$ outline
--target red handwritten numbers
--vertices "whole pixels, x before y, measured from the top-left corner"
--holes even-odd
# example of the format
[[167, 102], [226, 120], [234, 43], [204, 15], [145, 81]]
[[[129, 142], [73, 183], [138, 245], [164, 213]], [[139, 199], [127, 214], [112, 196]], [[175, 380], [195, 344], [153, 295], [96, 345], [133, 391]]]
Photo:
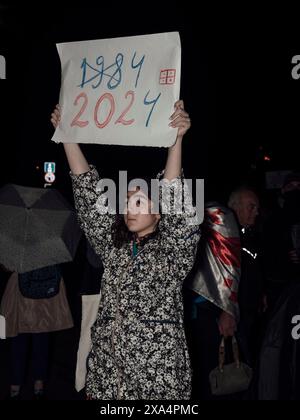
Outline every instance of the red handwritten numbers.
[[[114, 98], [111, 93], [104, 93], [98, 100], [95, 106], [94, 111], [94, 120], [95, 124], [98, 128], [102, 129], [108, 125], [113, 117], [116, 107]], [[80, 118], [85, 111], [87, 107], [88, 103], [88, 97], [86, 93], [82, 92], [76, 98], [74, 102], [74, 106], [77, 106], [80, 99], [84, 97], [84, 101], [79, 111], [71, 122], [71, 126], [84, 127], [89, 124], [89, 121], [80, 120]], [[135, 95], [133, 91], [127, 91], [125, 95], [125, 100], [130, 96], [129, 104], [125, 108], [120, 115], [113, 124], [119, 124], [128, 125], [132, 124], [136, 120], [133, 118], [129, 119], [125, 119], [126, 114], [128, 113], [131, 108], [133, 104], [135, 99]], [[101, 123], [99, 120], [99, 114], [102, 103], [106, 100], [109, 101], [109, 112], [106, 118]]]
[[74, 102], [74, 104], [76, 107], [80, 98], [84, 98], [84, 101], [82, 106], [80, 110], [76, 115], [74, 119], [72, 120], [71, 125], [72, 126], [86, 127], [89, 123], [89, 121], [80, 121], [79, 119], [85, 110], [87, 106], [88, 102], [88, 98], [86, 94], [87, 93], [81, 92], [76, 98]]
[[135, 97], [134, 92], [132, 91], [128, 91], [125, 95], [125, 99], [127, 99], [128, 95], [131, 95], [131, 100], [129, 104], [125, 109], [120, 116], [116, 121], [115, 124], [120, 123], [124, 125], [129, 125], [133, 123], [134, 121], [134, 119], [126, 120], [123, 119], [131, 107], [134, 101]]
[[[97, 127], [102, 129], [103, 128], [109, 123], [114, 113], [115, 109], [115, 104], [113, 96], [109, 93], [105, 93], [99, 98], [96, 104], [94, 112], [94, 120]], [[104, 121], [103, 123], [99, 123], [98, 118], [98, 111], [100, 106], [105, 99], [108, 99], [110, 103], [110, 111], [107, 117]]]

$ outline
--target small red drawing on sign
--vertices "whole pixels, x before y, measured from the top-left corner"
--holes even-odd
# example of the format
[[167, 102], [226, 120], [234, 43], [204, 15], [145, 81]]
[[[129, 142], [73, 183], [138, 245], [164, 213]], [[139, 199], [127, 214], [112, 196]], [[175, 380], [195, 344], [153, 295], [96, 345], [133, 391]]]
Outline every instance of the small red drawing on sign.
[[175, 82], [176, 69], [165, 69], [160, 71], [160, 79], [159, 83], [162, 84], [174, 84]]

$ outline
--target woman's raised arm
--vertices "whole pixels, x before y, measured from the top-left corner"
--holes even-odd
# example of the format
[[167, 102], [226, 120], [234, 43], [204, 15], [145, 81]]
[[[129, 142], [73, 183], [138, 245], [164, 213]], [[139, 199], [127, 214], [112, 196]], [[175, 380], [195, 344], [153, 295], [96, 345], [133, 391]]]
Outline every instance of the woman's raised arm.
[[[86, 159], [80, 148], [79, 144], [75, 143], [64, 143], [64, 148], [71, 172], [75, 175], [79, 175], [83, 173], [88, 172], [90, 168]], [[57, 104], [56, 107], [51, 115], [51, 122], [56, 129], [60, 121], [60, 108]]]
[[180, 176], [182, 167], [182, 140], [184, 135], [189, 129], [191, 124], [190, 120], [189, 115], [184, 109], [184, 104], [182, 100], [178, 100], [174, 105], [175, 109], [174, 113], [171, 115], [170, 119], [171, 121], [169, 125], [174, 128], [178, 128], [177, 136], [175, 144], [168, 149], [168, 155], [164, 173], [164, 178], [170, 180]]

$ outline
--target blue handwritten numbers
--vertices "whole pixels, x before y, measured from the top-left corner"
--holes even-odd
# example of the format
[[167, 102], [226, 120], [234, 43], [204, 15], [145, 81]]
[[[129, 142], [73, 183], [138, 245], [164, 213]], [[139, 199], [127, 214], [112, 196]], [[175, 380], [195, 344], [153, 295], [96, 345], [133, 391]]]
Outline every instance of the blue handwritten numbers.
[[147, 99], [150, 92], [150, 90], [149, 90], [146, 95], [144, 99], [144, 104], [147, 105], [152, 105], [152, 107], [148, 115], [145, 126], [148, 127], [152, 113], [156, 104], [157, 104], [159, 97], [160, 99], [161, 93], [154, 99], [152, 101], [148, 101], [148, 99]]
[[[116, 56], [114, 63], [105, 68], [104, 65], [104, 57], [102, 56], [97, 57], [96, 61], [97, 69], [88, 63], [86, 58], [83, 58], [81, 65], [82, 73], [82, 79], [79, 87], [83, 88], [86, 85], [94, 80], [94, 79], [99, 78], [98, 83], [92, 84], [92, 88], [94, 89], [98, 88], [101, 84], [104, 76], [108, 77], [107, 88], [111, 90], [119, 86], [122, 80], [122, 66], [124, 58], [123, 54], [119, 53]], [[88, 79], [87, 80], [87, 68], [97, 73]], [[108, 73], [108, 70], [112, 70], [113, 70], [112, 74]]]
[[138, 72], [136, 78], [135, 84], [135, 88], [137, 87], [138, 81], [143, 64], [144, 63], [145, 55], [143, 55], [140, 61], [136, 64], [134, 64], [134, 61], [136, 56], [136, 52], [135, 52], [132, 59], [131, 63], [131, 67], [134, 69], [138, 68]]

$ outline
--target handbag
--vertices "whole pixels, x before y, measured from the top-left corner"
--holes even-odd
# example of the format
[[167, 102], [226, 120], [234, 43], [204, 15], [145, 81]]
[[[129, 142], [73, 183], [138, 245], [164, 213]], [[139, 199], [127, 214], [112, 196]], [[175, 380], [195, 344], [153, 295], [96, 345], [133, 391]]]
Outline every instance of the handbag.
[[60, 268], [56, 265], [50, 266], [34, 270], [24, 273], [18, 274], [19, 286], [20, 291], [23, 296], [27, 298], [34, 299], [42, 299], [49, 298], [53, 297], [58, 294], [60, 285], [61, 275]]
[[252, 369], [247, 364], [240, 362], [238, 346], [235, 336], [232, 336], [232, 346], [234, 362], [233, 363], [225, 364], [225, 341], [223, 336], [219, 348], [219, 365], [210, 372], [209, 376], [209, 380], [212, 394], [218, 396], [231, 394], [247, 390], [252, 378]]

